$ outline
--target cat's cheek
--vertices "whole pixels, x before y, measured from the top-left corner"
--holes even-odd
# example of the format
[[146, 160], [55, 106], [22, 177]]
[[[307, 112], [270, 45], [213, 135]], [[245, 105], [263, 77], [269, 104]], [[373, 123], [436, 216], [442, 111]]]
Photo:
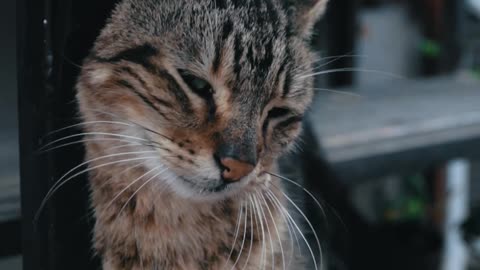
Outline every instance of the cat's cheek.
[[103, 84], [105, 82], [112, 76], [112, 71], [108, 69], [104, 68], [99, 68], [101, 69], [96, 69], [88, 73], [89, 81], [90, 84], [94, 86]]
[[291, 143], [297, 138], [298, 138], [302, 130], [300, 121], [299, 123], [294, 123], [286, 127], [280, 128], [282, 129], [278, 129], [273, 133], [273, 137], [272, 139], [275, 144], [280, 146], [281, 148], [286, 147]]

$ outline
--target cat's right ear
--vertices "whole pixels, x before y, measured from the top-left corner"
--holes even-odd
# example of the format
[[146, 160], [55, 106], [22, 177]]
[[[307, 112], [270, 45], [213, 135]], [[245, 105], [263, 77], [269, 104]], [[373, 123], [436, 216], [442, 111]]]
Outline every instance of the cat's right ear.
[[283, 0], [287, 8], [289, 13], [293, 20], [297, 33], [298, 33], [305, 38], [310, 38], [312, 31], [312, 29], [315, 24], [322, 16], [325, 12], [327, 5], [328, 0]]

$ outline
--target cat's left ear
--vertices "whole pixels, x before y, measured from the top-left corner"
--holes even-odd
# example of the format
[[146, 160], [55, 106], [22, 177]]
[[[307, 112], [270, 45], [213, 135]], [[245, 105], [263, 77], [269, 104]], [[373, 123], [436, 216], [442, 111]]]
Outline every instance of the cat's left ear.
[[294, 23], [296, 27], [297, 32], [305, 38], [310, 38], [312, 31], [312, 29], [315, 24], [322, 16], [325, 12], [327, 6], [328, 0], [283, 0], [287, 6], [291, 16], [293, 16]]

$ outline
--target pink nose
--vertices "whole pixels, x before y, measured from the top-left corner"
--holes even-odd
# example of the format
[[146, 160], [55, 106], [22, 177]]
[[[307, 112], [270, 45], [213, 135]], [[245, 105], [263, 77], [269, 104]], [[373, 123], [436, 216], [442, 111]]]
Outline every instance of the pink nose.
[[223, 169], [222, 175], [225, 180], [226, 181], [230, 182], [234, 182], [238, 181], [249, 174], [253, 171], [255, 167], [252, 165], [248, 163], [244, 162], [231, 158], [224, 158], [220, 160], [220, 162], [224, 168]]

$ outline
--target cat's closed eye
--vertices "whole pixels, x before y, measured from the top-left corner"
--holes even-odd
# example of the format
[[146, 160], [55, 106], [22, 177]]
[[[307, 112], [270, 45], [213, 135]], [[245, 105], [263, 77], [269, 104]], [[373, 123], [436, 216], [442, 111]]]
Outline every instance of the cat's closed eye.
[[291, 113], [291, 110], [287, 108], [283, 107], [274, 107], [268, 112], [267, 119], [271, 119], [280, 118], [285, 116]]
[[180, 70], [179, 72], [182, 78], [192, 91], [199, 96], [205, 99], [210, 99], [213, 93], [213, 89], [211, 85], [205, 80], [197, 77], [183, 70]]

